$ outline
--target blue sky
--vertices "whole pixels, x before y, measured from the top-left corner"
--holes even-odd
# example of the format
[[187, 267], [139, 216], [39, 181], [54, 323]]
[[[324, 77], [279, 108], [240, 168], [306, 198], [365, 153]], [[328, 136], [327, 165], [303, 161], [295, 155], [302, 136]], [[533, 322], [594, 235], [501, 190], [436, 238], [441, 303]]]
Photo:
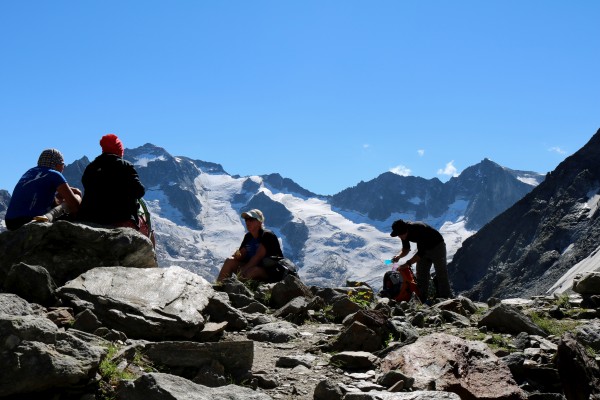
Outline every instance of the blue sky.
[[591, 0], [392, 1], [59, 1], [0, 1], [0, 131], [2, 135], [0, 187], [11, 191], [22, 173], [35, 164], [40, 151], [51, 146], [62, 150], [68, 164], [85, 155], [92, 158], [100, 153], [99, 137], [115, 132], [129, 149], [151, 142], [172, 154], [219, 163], [231, 174], [250, 175], [277, 172], [318, 194], [333, 194], [389, 171], [443, 180], [486, 158], [513, 169], [548, 172], [586, 143], [600, 127], [600, 2]]

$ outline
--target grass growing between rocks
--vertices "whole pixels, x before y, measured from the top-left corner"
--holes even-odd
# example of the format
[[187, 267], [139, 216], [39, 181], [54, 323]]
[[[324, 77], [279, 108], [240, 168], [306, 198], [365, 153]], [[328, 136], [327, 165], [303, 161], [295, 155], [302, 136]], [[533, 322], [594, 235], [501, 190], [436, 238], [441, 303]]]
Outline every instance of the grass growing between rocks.
[[567, 319], [559, 320], [545, 316], [544, 314], [537, 312], [531, 312], [530, 317], [535, 324], [549, 334], [554, 335], [559, 337], [568, 332], [572, 332], [575, 328], [581, 324], [581, 322], [574, 320]]
[[351, 301], [365, 309], [369, 309], [373, 300], [373, 293], [365, 290], [360, 291], [348, 291], [348, 297]]
[[465, 340], [478, 341], [486, 343], [492, 350], [504, 350], [508, 352], [514, 351], [514, 349], [511, 349], [511, 339], [502, 334], [498, 333], [485, 333], [477, 331], [475, 332], [471, 332], [468, 334], [461, 335]]
[[[99, 389], [100, 400], [115, 400], [115, 389], [121, 380], [131, 380], [136, 379], [141, 371], [146, 372], [155, 372], [156, 370], [148, 360], [146, 360], [141, 352], [136, 351], [131, 362], [116, 356], [119, 350], [118, 345], [112, 344], [108, 346], [108, 352], [106, 356], [101, 362], [99, 366], [99, 373], [102, 378]], [[132, 368], [138, 371], [138, 375], [131, 371]]]
[[118, 351], [118, 347], [115, 345], [110, 345], [108, 349], [108, 353], [106, 357], [101, 361], [99, 368], [99, 372], [105, 381], [114, 386], [122, 379], [132, 379], [135, 377], [130, 373], [125, 370], [121, 370], [118, 365], [118, 360], [114, 359], [114, 358]]

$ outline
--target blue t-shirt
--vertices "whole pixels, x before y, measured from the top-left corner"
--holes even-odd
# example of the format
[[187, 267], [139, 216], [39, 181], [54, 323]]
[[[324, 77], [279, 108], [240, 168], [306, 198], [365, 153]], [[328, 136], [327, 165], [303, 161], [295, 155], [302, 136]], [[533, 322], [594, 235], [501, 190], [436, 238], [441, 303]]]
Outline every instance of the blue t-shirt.
[[240, 250], [244, 248], [246, 249], [246, 261], [250, 260], [251, 257], [255, 255], [260, 244], [263, 244], [266, 250], [265, 256], [268, 257], [272, 256], [283, 257], [279, 242], [277, 236], [272, 232], [265, 229], [260, 229], [258, 238], [254, 238], [250, 232], [246, 233], [240, 246]]
[[30, 169], [23, 175], [14, 188], [12, 196], [4, 219], [10, 219], [43, 215], [53, 207], [57, 187], [67, 182], [63, 175], [59, 171], [46, 167], [35, 167]]

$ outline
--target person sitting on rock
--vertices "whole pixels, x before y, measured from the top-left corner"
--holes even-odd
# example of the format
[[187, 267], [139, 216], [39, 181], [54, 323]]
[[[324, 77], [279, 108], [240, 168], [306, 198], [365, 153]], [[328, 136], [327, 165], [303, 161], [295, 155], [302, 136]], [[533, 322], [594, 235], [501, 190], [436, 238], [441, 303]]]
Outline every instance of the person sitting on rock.
[[81, 221], [117, 227], [130, 227], [140, 231], [140, 220], [138, 215], [139, 205], [138, 200], [144, 196], [145, 189], [133, 164], [123, 159], [124, 149], [121, 141], [115, 134], [108, 134], [101, 137], [100, 144], [103, 153], [97, 157], [85, 168], [82, 178], [84, 193], [78, 218]]
[[271, 274], [276, 273], [271, 257], [277, 257], [284, 258], [277, 235], [263, 227], [265, 218], [262, 212], [256, 209], [241, 213], [241, 216], [244, 220], [248, 231], [245, 235], [239, 248], [232, 256], [226, 259], [217, 278], [218, 283], [236, 273], [240, 280], [275, 281], [279, 279]]
[[62, 173], [65, 167], [63, 156], [58, 149], [44, 149], [39, 157], [37, 166], [30, 169], [21, 177], [14, 189], [5, 217], [6, 226], [8, 230], [14, 230], [33, 220], [43, 222], [51, 222], [57, 219], [73, 216], [79, 211], [81, 199], [81, 191], [76, 188], [70, 187]]

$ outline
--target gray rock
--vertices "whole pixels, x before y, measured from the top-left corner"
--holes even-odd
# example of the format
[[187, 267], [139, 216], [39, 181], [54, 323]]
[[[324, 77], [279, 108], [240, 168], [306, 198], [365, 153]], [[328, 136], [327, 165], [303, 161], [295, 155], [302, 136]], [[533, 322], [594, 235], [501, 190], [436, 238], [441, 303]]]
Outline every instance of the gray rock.
[[440, 314], [444, 321], [453, 325], [460, 327], [469, 327], [471, 324], [470, 319], [465, 316], [455, 312], [447, 310], [441, 310]]
[[232, 275], [232, 276], [215, 285], [215, 290], [222, 291], [229, 294], [236, 294], [243, 295], [249, 298], [253, 297], [252, 296], [252, 292], [244, 283], [237, 279], [237, 275]]
[[435, 309], [451, 311], [468, 317], [469, 315], [473, 314], [477, 311], [477, 307], [474, 302], [467, 298], [463, 296], [458, 296], [457, 298], [445, 300], [441, 302], [434, 305], [433, 308]]
[[42, 314], [45, 312], [41, 306], [31, 304], [24, 299], [15, 294], [5, 293], [0, 293], [0, 315], [4, 314], [7, 315], [17, 316], [22, 315]]
[[585, 295], [600, 295], [600, 272], [587, 272], [589, 273], [577, 275], [574, 279], [573, 284], [573, 291], [580, 294]]
[[277, 360], [276, 365], [277, 367], [286, 368], [293, 368], [299, 365], [302, 365], [308, 368], [312, 368], [312, 366], [316, 359], [316, 357], [308, 354], [304, 355], [292, 356], [287, 356], [281, 357]]
[[7, 274], [3, 289], [7, 292], [16, 294], [30, 302], [40, 304], [46, 306], [52, 306], [56, 301], [55, 293], [57, 286], [46, 269], [40, 266], [26, 264], [21, 262], [12, 266]]
[[377, 383], [387, 388], [390, 388], [400, 382], [402, 382], [402, 389], [411, 389], [414, 383], [414, 378], [409, 377], [403, 374], [399, 371], [394, 370], [390, 370], [382, 375], [378, 378]]
[[202, 313], [214, 291], [210, 284], [203, 278], [179, 267], [142, 269], [119, 267], [103, 267], [90, 270], [58, 289], [59, 295], [69, 294], [94, 304], [94, 312], [106, 327], [126, 333], [127, 337], [152, 340], [191, 339], [203, 329], [205, 321]]
[[416, 328], [412, 324], [403, 321], [396, 318], [392, 318], [389, 322], [388, 328], [390, 329], [395, 341], [404, 344], [408, 344], [413, 343], [419, 338], [419, 334]]
[[205, 309], [205, 313], [209, 316], [211, 321], [216, 322], [228, 322], [227, 329], [230, 330], [242, 330], [247, 328], [248, 322], [243, 312], [231, 305], [227, 294], [219, 292], [215, 292], [210, 298], [207, 306]]
[[524, 332], [535, 335], [547, 336], [547, 333], [533, 323], [531, 319], [520, 311], [515, 307], [505, 304], [499, 304], [486, 312], [479, 321], [479, 326], [485, 326], [498, 332], [514, 334], [518, 334]]
[[185, 341], [165, 341], [145, 344], [143, 351], [144, 355], [150, 359], [153, 364], [165, 366], [175, 370], [190, 369], [200, 370], [205, 367], [211, 367], [216, 361], [222, 368], [225, 376], [231, 376], [238, 379], [246, 374], [251, 370], [254, 357], [254, 351], [253, 342], [249, 341], [230, 341], [207, 343], [201, 343]]
[[240, 308], [240, 312], [241, 311], [246, 314], [263, 313], [263, 314], [268, 312], [269, 308], [261, 303], [257, 301], [255, 301], [245, 306]]
[[250, 339], [264, 342], [279, 343], [286, 343], [300, 336], [300, 332], [294, 324], [284, 321], [281, 321], [260, 325], [253, 328], [246, 336]]
[[562, 336], [558, 346], [556, 364], [562, 385], [563, 392], [568, 399], [589, 399], [600, 398], [600, 369], [597, 364], [592, 358], [588, 356], [584, 348], [576, 340], [572, 334], [568, 333]]
[[223, 335], [225, 331], [228, 324], [227, 322], [221, 322], [217, 323], [213, 322], [207, 322], [204, 326], [202, 331], [198, 333], [195, 337], [199, 342], [205, 342], [216, 341], [220, 339]]
[[355, 370], [369, 370], [375, 368], [378, 360], [377, 356], [371, 353], [363, 351], [344, 351], [335, 354], [331, 357], [330, 362], [332, 364], [340, 367], [344, 369]]
[[144, 374], [133, 382], [124, 382], [117, 392], [117, 400], [148, 400], [152, 399], [189, 400], [271, 400], [272, 398], [264, 393], [260, 393], [248, 388], [234, 385], [230, 385], [214, 388], [207, 387], [177, 376], [161, 373]]
[[575, 335], [576, 339], [585, 345], [590, 347], [596, 351], [600, 351], [600, 320], [595, 320], [583, 325], [578, 326], [575, 330]]
[[416, 391], [414, 392], [401, 393], [381, 392], [371, 392], [367, 393], [355, 392], [349, 392], [344, 396], [343, 400], [461, 400], [461, 397], [454, 393], [439, 391]]
[[9, 316], [3, 313], [0, 317], [0, 368], [0, 397], [4, 396], [37, 392], [52, 389], [68, 388], [77, 385], [87, 384], [96, 373], [101, 360], [107, 352], [106, 348], [98, 345], [97, 341], [91, 343], [69, 333], [62, 331], [48, 319], [38, 316]]
[[270, 299], [272, 307], [277, 309], [282, 307], [293, 299], [300, 296], [302, 297], [311, 298], [314, 296], [308, 287], [298, 278], [294, 276], [289, 275], [279, 282], [272, 286], [271, 299]]
[[332, 351], [342, 351], [346, 350], [351, 351], [361, 351], [374, 352], [380, 350], [384, 339], [380, 334], [361, 323], [356, 321], [342, 331], [333, 341], [330, 346]]
[[252, 297], [245, 294], [231, 293], [227, 293], [231, 304], [235, 307], [238, 308], [242, 308], [256, 302]]
[[334, 303], [330, 313], [334, 316], [334, 320], [338, 322], [343, 320], [350, 315], [351, 315], [363, 309], [359, 305], [349, 299], [348, 295], [343, 295]]
[[87, 309], [80, 313], [75, 316], [75, 320], [72, 327], [79, 330], [87, 332], [93, 332], [102, 326], [101, 322], [98, 319], [94, 313], [91, 310]]
[[343, 393], [341, 389], [337, 383], [331, 380], [326, 379], [319, 382], [316, 387], [314, 392], [313, 399], [316, 400], [342, 400]]
[[46, 269], [56, 284], [60, 286], [66, 282], [93, 268], [103, 266], [119, 266], [135, 268], [157, 268], [153, 246], [149, 239], [132, 229], [127, 228], [105, 229], [64, 221], [58, 221], [53, 223], [45, 223], [27, 224], [17, 230], [0, 233], [0, 269], [0, 282], [4, 282], [13, 265], [21, 263], [40, 266]]
[[521, 332], [514, 338], [513, 343], [516, 349], [523, 350], [529, 346], [529, 336], [530, 335], [525, 332]]
[[293, 323], [300, 324], [309, 318], [308, 311], [308, 300], [304, 297], [296, 297], [279, 309], [274, 312], [273, 317], [285, 319]]
[[417, 390], [429, 390], [450, 391], [456, 393], [460, 393], [462, 398], [511, 399], [525, 399], [527, 395], [516, 385], [507, 366], [496, 357], [485, 344], [478, 342], [466, 341], [457, 337], [441, 333], [437, 333], [419, 338], [415, 343], [403, 347], [398, 350], [387, 355], [382, 362], [381, 370], [385, 372], [392, 370], [397, 370], [415, 379], [413, 387]]

